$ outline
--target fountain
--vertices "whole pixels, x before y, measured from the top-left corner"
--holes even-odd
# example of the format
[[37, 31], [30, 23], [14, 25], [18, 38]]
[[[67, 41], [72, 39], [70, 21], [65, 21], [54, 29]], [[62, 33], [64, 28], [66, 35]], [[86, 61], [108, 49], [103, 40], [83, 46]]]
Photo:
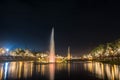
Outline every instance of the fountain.
[[54, 36], [54, 28], [52, 28], [52, 30], [50, 42], [50, 50], [49, 59], [49, 63], [54, 63], [55, 61], [55, 49]]
[[67, 57], [69, 61], [71, 58], [70, 51], [70, 47], [68, 47], [68, 56]]

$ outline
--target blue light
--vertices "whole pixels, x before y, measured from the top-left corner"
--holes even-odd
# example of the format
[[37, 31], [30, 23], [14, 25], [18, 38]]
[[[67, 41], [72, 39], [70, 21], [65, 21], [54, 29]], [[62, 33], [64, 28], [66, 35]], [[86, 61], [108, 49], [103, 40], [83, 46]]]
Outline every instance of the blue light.
[[7, 76], [8, 66], [8, 62], [5, 63], [5, 69], [4, 78], [5, 80]]

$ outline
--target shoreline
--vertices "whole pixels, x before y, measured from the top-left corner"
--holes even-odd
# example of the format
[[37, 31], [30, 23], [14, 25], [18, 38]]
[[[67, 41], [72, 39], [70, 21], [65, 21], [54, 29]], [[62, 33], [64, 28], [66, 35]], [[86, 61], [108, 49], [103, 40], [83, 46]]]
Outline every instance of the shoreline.
[[[17, 59], [17, 56], [15, 59], [15, 57], [10, 59], [6, 56], [4, 56], [4, 59], [0, 59], [0, 63], [3, 62], [8, 62], [21, 61], [32, 61], [41, 63], [38, 61], [36, 60], [38, 59], [27, 57], [25, 57]], [[115, 65], [113, 64], [117, 65], [120, 65], [120, 60], [71, 60], [69, 61], [65, 60], [68, 62], [73, 62], [86, 61], [99, 62], [107, 64], [110, 64]], [[5, 57], [6, 57], [6, 58], [5, 59]]]
[[119, 65], [120, 65], [120, 61], [116, 60], [110, 61], [112, 60], [95, 60], [95, 62], [101, 62], [106, 64]]

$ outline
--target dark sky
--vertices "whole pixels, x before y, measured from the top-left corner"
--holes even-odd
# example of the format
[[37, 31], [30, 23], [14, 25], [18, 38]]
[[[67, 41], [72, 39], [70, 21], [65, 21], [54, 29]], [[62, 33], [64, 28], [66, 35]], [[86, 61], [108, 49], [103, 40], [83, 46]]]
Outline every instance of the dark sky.
[[72, 54], [79, 54], [77, 55], [83, 54], [88, 52], [92, 49], [99, 44], [103, 44], [104, 43], [113, 41], [119, 38], [120, 38], [120, 28], [119, 30], [120, 22], [120, 3], [110, 0], [51, 0], [53, 1], [47, 0], [42, 0], [44, 1], [38, 0], [0, 0], [0, 47], [6, 47], [11, 49], [19, 47], [24, 48], [36, 49], [42, 51], [48, 51], [49, 47], [49, 43], [50, 35], [52, 27], [56, 28], [55, 29], [55, 37], [56, 49], [56, 53], [60, 53], [64, 54], [67, 52], [67, 48], [70, 44], [71, 48]]

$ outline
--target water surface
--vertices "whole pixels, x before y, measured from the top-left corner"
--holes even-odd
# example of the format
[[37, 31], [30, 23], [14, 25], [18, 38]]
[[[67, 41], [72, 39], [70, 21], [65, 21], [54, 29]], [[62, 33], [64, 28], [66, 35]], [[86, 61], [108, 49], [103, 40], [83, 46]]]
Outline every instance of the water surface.
[[0, 80], [120, 80], [120, 67], [119, 65], [115, 65], [105, 64], [98, 62], [74, 62], [70, 63], [54, 64], [35, 64], [34, 62], [30, 62], [26, 61], [28, 62], [6, 62], [0, 63]]

